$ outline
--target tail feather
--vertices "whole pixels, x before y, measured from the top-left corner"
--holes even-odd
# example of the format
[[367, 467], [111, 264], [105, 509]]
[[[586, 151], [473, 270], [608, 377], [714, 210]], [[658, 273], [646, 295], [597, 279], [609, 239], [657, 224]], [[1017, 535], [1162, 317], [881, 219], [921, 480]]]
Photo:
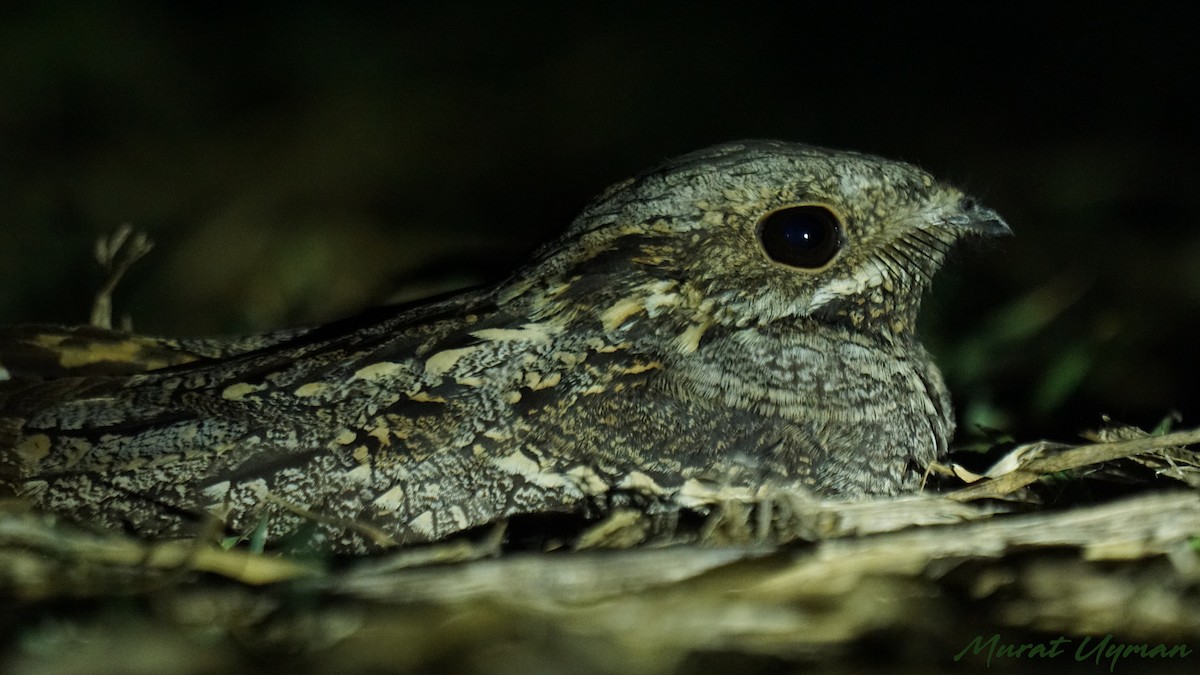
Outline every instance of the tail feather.
[[68, 327], [32, 325], [0, 328], [0, 380], [45, 379], [80, 376], [129, 375], [192, 362], [206, 357], [174, 340], [142, 336], [90, 326]]

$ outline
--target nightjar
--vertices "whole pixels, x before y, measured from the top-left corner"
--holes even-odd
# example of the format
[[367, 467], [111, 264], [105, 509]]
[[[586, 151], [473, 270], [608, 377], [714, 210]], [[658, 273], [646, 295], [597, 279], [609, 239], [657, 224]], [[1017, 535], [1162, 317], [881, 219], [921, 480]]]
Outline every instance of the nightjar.
[[780, 142], [754, 141], [722, 145], [686, 155], [610, 188], [591, 203], [563, 235], [538, 250], [526, 265], [499, 284], [413, 305], [382, 308], [337, 323], [233, 339], [165, 339], [91, 328], [17, 327], [0, 331], [0, 491], [79, 522], [159, 538], [193, 535], [216, 517], [231, 536], [258, 530], [271, 544], [300, 531], [325, 550], [351, 553], [439, 539], [512, 516], [558, 512], [597, 515], [622, 505], [662, 514], [728, 499], [752, 500], [772, 489], [800, 490], [818, 497], [856, 499], [917, 489], [923, 469], [947, 448], [955, 423], [943, 379], [914, 334], [919, 301], [951, 247], [960, 239], [1009, 233], [997, 214], [911, 165], [860, 154]]

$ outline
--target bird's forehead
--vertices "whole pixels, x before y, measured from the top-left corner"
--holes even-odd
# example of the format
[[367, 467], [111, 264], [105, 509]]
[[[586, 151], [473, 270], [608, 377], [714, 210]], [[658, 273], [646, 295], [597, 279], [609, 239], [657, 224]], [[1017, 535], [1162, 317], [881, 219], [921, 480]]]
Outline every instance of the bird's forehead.
[[777, 196], [784, 199], [881, 202], [925, 198], [938, 186], [932, 176], [912, 165], [869, 155], [780, 142], [758, 141], [717, 146], [681, 157], [664, 164], [657, 172], [669, 186], [708, 187], [710, 192], [731, 195], [772, 197]]
[[635, 230], [652, 223], [671, 231], [686, 231], [690, 236], [699, 228], [715, 234], [728, 228], [711, 226], [724, 222], [727, 214], [738, 214], [741, 223], [790, 204], [825, 204], [837, 213], [859, 223], [882, 223], [890, 218], [927, 210], [931, 205], [952, 202], [957, 194], [915, 166], [870, 155], [777, 141], [750, 141], [715, 146], [672, 159], [647, 172], [613, 186], [597, 198], [567, 232], [568, 237], [594, 236], [605, 239], [631, 228]]

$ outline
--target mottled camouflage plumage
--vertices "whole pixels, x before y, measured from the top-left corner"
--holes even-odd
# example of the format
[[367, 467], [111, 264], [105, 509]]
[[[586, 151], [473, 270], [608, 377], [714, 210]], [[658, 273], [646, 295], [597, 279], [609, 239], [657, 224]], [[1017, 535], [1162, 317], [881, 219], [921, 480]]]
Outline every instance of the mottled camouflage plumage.
[[[707, 502], [717, 494], [748, 498], [777, 487], [848, 499], [915, 489], [923, 468], [944, 450], [955, 426], [943, 380], [913, 334], [919, 299], [952, 244], [962, 236], [1008, 231], [996, 215], [912, 166], [864, 155], [772, 142], [729, 144], [688, 155], [610, 189], [591, 204], [563, 236], [541, 249], [524, 268], [499, 285], [416, 306], [382, 309], [325, 326], [230, 340], [167, 340], [94, 329], [14, 328], [0, 335], [0, 445], [9, 489], [68, 518], [159, 538], [194, 534], [211, 513], [241, 534], [264, 524], [269, 542], [314, 522], [316, 541], [334, 551], [358, 552], [392, 544], [435, 540], [516, 514], [564, 511], [596, 514], [624, 503], [659, 512]], [[757, 223], [769, 212], [795, 204], [823, 204], [842, 218], [846, 245], [828, 267], [798, 270], [769, 260], [756, 236]]]

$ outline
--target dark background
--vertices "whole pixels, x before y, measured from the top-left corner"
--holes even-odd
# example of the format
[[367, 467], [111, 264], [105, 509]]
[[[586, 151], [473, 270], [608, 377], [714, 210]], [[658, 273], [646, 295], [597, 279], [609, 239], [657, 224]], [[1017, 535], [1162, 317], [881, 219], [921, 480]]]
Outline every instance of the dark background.
[[1149, 428], [1174, 408], [1192, 425], [1200, 414], [1195, 333], [1200, 297], [1200, 231], [1193, 201], [1197, 184], [1197, 108], [1188, 102], [1200, 88], [1200, 60], [1192, 23], [1166, 7], [1119, 11], [1048, 3], [1019, 13], [983, 3], [877, 5], [826, 2], [756, 3], [607, 3], [593, 8], [576, 3], [259, 3], [252, 7], [99, 1], [4, 4], [0, 19], [0, 322], [84, 322], [103, 273], [90, 256], [93, 239], [127, 221], [148, 230], [158, 245], [119, 288], [115, 305], [141, 331], [170, 334], [236, 333], [334, 318], [370, 304], [494, 278], [565, 223], [604, 186], [678, 153], [742, 137], [777, 138], [864, 151], [912, 161], [969, 190], [1007, 217], [1018, 236], [986, 250], [968, 251], [941, 276], [923, 319], [923, 332], [951, 382], [968, 431], [980, 425], [1066, 439], [1099, 423], [1101, 413]]

